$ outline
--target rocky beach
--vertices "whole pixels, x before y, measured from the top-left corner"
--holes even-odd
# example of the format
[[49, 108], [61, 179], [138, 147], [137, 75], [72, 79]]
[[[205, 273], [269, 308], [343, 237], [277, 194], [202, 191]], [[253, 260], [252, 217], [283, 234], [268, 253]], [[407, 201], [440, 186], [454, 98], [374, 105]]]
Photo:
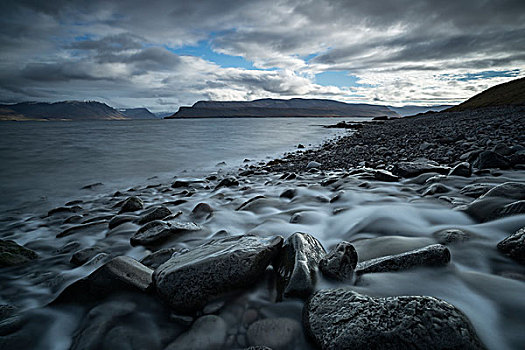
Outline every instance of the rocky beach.
[[244, 163], [237, 169], [220, 169], [202, 178], [177, 177], [170, 183], [154, 183], [69, 202], [46, 213], [13, 213], [2, 218], [0, 249], [0, 347], [7, 349], [300, 349], [410, 349], [519, 349], [523, 343], [525, 275], [525, 163], [524, 106], [506, 106], [454, 112], [431, 113], [413, 117], [338, 125], [349, 129], [349, 133], [313, 148], [300, 148], [277, 159]]
[[409, 118], [337, 124], [351, 131], [312, 149], [299, 149], [273, 161], [246, 162], [237, 170], [219, 170], [201, 178], [177, 178], [170, 184], [154, 183], [84, 200], [73, 200], [47, 212], [4, 217], [1, 231], [1, 348], [142, 349], [256, 349], [423, 348], [516, 349], [522, 344], [525, 306], [520, 298], [525, 290], [524, 241], [525, 160], [524, 107], [488, 107], [469, 111], [433, 113]]

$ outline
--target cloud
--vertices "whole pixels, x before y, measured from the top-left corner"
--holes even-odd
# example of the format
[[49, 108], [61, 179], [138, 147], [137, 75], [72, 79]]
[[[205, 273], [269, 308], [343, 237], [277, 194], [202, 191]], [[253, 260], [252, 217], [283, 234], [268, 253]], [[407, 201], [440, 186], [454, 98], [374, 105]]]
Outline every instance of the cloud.
[[[525, 68], [525, 2], [512, 0], [462, 1], [400, 0], [380, 1], [358, 0], [349, 1], [341, 0], [222, 1], [208, 0], [195, 1], [163, 0], [147, 3], [137, 0], [122, 1], [48, 0], [4, 0], [0, 5], [0, 91], [5, 101], [36, 99], [102, 99], [115, 105], [134, 106], [138, 104], [155, 109], [176, 108], [181, 104], [191, 104], [200, 99], [251, 99], [265, 97], [323, 97], [355, 102], [408, 103], [431, 103], [456, 102], [492, 85], [522, 76]], [[217, 53], [241, 57], [252, 64], [255, 69], [225, 68], [187, 47], [205, 45]], [[322, 86], [315, 83], [315, 74], [328, 71], [354, 75], [358, 84], [350, 87]], [[515, 75], [489, 74], [475, 80], [465, 80], [460, 77], [479, 75], [487, 71], [515, 71]]]

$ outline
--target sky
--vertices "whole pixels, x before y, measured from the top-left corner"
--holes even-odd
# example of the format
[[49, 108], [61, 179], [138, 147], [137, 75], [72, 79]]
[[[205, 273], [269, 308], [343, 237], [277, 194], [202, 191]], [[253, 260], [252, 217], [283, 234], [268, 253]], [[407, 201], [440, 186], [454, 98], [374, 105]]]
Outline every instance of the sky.
[[0, 8], [0, 102], [83, 100], [97, 100], [115, 107], [146, 107], [153, 111], [176, 111], [180, 105], [191, 105], [199, 100], [250, 100], [262, 98], [323, 98], [348, 102], [393, 105], [429, 105], [458, 103], [491, 86], [525, 76], [525, 1], [497, 0], [284, 0], [280, 1], [174, 0], [79, 1], [75, 0], [1, 0]]

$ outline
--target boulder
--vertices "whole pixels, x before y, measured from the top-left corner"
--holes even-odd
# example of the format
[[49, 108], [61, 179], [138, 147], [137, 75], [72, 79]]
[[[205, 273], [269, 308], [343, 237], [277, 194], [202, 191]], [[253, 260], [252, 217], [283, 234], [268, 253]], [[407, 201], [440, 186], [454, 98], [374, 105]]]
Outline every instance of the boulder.
[[498, 197], [517, 200], [525, 200], [525, 183], [511, 182], [506, 182], [496, 186], [492, 188], [480, 197], [483, 198], [494, 197]]
[[295, 197], [297, 191], [294, 189], [287, 189], [280, 194], [280, 198], [286, 198], [291, 199]]
[[382, 272], [387, 272], [403, 270], [421, 266], [442, 266], [448, 264], [451, 257], [449, 249], [443, 245], [439, 244], [435, 244], [422, 248], [399, 254], [382, 257], [373, 259], [358, 263], [355, 272], [358, 274]]
[[302, 328], [300, 323], [292, 319], [283, 317], [281, 318], [270, 318], [257, 321], [251, 324], [246, 333], [249, 345], [254, 346], [266, 346], [272, 349], [277, 350], [294, 349], [294, 346], [298, 339], [302, 337]]
[[198, 203], [193, 209], [191, 213], [192, 217], [198, 220], [208, 219], [213, 213], [213, 209], [209, 204], [205, 203]]
[[167, 350], [180, 350], [178, 349], [195, 350], [222, 349], [225, 342], [227, 333], [227, 324], [221, 317], [213, 315], [207, 315], [199, 318], [195, 321], [189, 331], [182, 334], [164, 349]]
[[38, 258], [38, 255], [33, 251], [20, 245], [15, 242], [11, 240], [0, 240], [0, 267], [5, 267], [22, 264]]
[[199, 310], [210, 301], [224, 294], [240, 288], [252, 286], [264, 272], [269, 264], [277, 255], [283, 240], [280, 236], [269, 239], [262, 238], [251, 235], [246, 235], [213, 240], [190, 251], [175, 255], [155, 270], [153, 277], [156, 291], [160, 298], [178, 312], [188, 314]]
[[123, 203], [119, 212], [119, 214], [121, 214], [127, 212], [132, 212], [143, 209], [144, 205], [142, 200], [138, 197], [135, 196], [131, 196], [126, 199]]
[[458, 164], [452, 169], [450, 171], [448, 174], [450, 176], [456, 176], [469, 177], [472, 175], [472, 171], [470, 163], [466, 162], [462, 162]]
[[434, 172], [445, 175], [449, 173], [449, 168], [440, 166], [436, 163], [431, 161], [425, 160], [418, 160], [420, 161], [408, 162], [399, 162], [395, 164], [392, 170], [393, 174], [401, 177], [408, 178], [415, 177], [424, 173]]
[[307, 169], [318, 168], [322, 165], [321, 163], [314, 161], [310, 161], [307, 165], [306, 167]]
[[166, 248], [158, 250], [153, 253], [148, 255], [139, 261], [142, 263], [142, 264], [152, 269], [155, 269], [164, 263], [171, 258], [174, 253], [180, 253], [188, 251], [186, 248], [176, 248], [170, 247], [172, 248]]
[[97, 247], [91, 247], [89, 248], [81, 249], [73, 254], [70, 260], [71, 263], [75, 265], [80, 266], [84, 264], [102, 251]]
[[326, 252], [322, 245], [317, 239], [310, 235], [305, 233], [297, 232], [288, 237], [285, 241], [282, 248], [276, 268], [277, 274], [277, 288], [280, 298], [285, 297], [308, 297], [314, 289], [317, 277], [318, 266], [319, 262]]
[[348, 289], [319, 290], [309, 299], [304, 308], [303, 324], [307, 333], [318, 347], [325, 349], [480, 349], [484, 348], [467, 317], [459, 310], [447, 302], [429, 296], [407, 296], [376, 298], [362, 295]]
[[477, 183], [475, 184], [467, 185], [460, 190], [460, 193], [466, 196], [470, 197], [477, 198], [481, 196], [486, 193], [496, 185], [484, 183]]
[[353, 272], [357, 264], [358, 258], [357, 252], [352, 244], [344, 241], [337, 244], [337, 246], [333, 249], [320, 260], [319, 265], [320, 270], [326, 277], [337, 280], [342, 281], [348, 280], [353, 276]]
[[511, 165], [510, 160], [506, 157], [498, 153], [491, 151], [482, 151], [473, 163], [473, 167], [480, 169], [496, 168], [503, 169], [508, 169]]
[[97, 221], [73, 226], [57, 234], [55, 238], [60, 238], [72, 235], [81, 232], [85, 234], [84, 235], [97, 233], [104, 230], [103, 227], [109, 223], [105, 220]]
[[150, 210], [139, 218], [139, 222], [138, 220], [139, 225], [143, 225], [149, 222], [156, 220], [160, 220], [172, 214], [171, 210], [164, 206], [160, 206], [154, 208]]
[[521, 264], [525, 264], [525, 227], [524, 227], [500, 242], [497, 245], [498, 250], [510, 257]]
[[120, 256], [111, 260], [96, 270], [88, 276], [68, 286], [55, 300], [55, 302], [78, 302], [95, 299], [103, 297], [116, 290], [129, 290], [145, 292], [149, 291], [152, 285], [152, 277], [153, 271], [137, 261], [127, 256]]
[[133, 246], [142, 245], [147, 246], [160, 244], [170, 237], [174, 235], [193, 231], [197, 231], [201, 229], [199, 225], [189, 222], [166, 222], [158, 220], [150, 222], [140, 228], [130, 239], [130, 244]]
[[445, 245], [459, 243], [466, 241], [470, 239], [470, 235], [464, 231], [457, 229], [447, 229], [441, 230], [433, 233], [434, 238], [441, 244]]
[[222, 187], [229, 187], [238, 186], [239, 184], [238, 180], [236, 178], [232, 177], [227, 177], [229, 178], [225, 178], [219, 182], [219, 184], [215, 187], [215, 191], [216, 190]]
[[109, 220], [108, 227], [110, 230], [123, 224], [127, 222], [131, 222], [137, 219], [137, 217], [133, 215], [116, 215], [110, 221]]

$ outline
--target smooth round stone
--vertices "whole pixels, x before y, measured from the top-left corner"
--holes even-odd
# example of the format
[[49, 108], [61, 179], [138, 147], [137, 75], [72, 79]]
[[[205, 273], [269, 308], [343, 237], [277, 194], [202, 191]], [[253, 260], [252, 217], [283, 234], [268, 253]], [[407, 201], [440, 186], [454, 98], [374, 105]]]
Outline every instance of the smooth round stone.
[[213, 315], [209, 315], [198, 318], [188, 332], [181, 335], [164, 350], [177, 350], [181, 349], [194, 350], [221, 349], [225, 342], [227, 333], [227, 326], [225, 322], [221, 317]]
[[275, 350], [292, 348], [297, 339], [301, 333], [301, 326], [299, 322], [289, 318], [271, 318], [269, 319], [265, 319], [254, 322], [247, 330], [247, 336], [249, 345], [254, 346], [266, 346]]

